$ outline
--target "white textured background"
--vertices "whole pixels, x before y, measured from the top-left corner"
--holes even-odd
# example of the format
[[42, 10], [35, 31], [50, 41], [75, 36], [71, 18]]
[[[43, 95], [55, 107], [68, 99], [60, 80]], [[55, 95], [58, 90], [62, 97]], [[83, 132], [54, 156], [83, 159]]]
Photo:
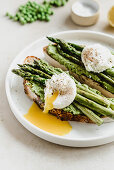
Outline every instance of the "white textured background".
[[12, 12], [13, 13], [18, 6], [27, 0], [1, 0], [0, 3], [0, 170], [63, 170], [89, 170], [114, 170], [114, 141], [113, 143], [102, 146], [90, 148], [74, 148], [59, 146], [45, 141], [35, 136], [26, 130], [15, 118], [9, 107], [6, 97], [5, 91], [5, 87], [4, 83], [7, 70], [11, 62], [22, 49], [32, 42], [50, 33], [67, 30], [76, 29], [85, 29], [104, 32], [114, 35], [114, 29], [108, 26], [107, 17], [107, 12], [112, 5], [114, 5], [114, 0], [99, 0], [101, 7], [100, 19], [96, 25], [89, 27], [80, 27], [73, 24], [69, 17], [71, 5], [75, 0], [70, 0], [65, 7], [59, 8], [55, 11], [55, 15], [51, 19], [50, 23], [37, 22], [23, 26], [19, 24], [7, 19], [4, 15], [6, 11]]

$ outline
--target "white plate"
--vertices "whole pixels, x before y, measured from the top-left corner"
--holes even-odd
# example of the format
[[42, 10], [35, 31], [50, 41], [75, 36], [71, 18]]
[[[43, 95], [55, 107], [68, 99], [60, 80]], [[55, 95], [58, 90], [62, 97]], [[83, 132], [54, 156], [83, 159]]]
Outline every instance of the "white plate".
[[[41, 58], [44, 58], [43, 52], [42, 48], [48, 44], [50, 42], [45, 38], [43, 38], [33, 43], [19, 54], [14, 60], [11, 65], [8, 71], [6, 79], [6, 92], [9, 103], [10, 106], [12, 111], [20, 123], [31, 132], [36, 135], [48, 141], [58, 144], [75, 147], [84, 147], [95, 146], [105, 144], [114, 141], [114, 122], [106, 123], [99, 127], [97, 125], [91, 124], [87, 124], [75, 122], [70, 122], [72, 126], [72, 131], [68, 134], [64, 136], [58, 136], [47, 132], [35, 126], [25, 119], [23, 115], [26, 113], [32, 104], [32, 101], [24, 94], [23, 89], [23, 79], [15, 75], [11, 72], [12, 69], [17, 67], [17, 63], [22, 63], [26, 56], [30, 55], [34, 55]], [[102, 33], [87, 31], [68, 31], [64, 32], [60, 32], [50, 36], [52, 36], [64, 39], [72, 42], [76, 42], [77, 44], [81, 44], [100, 43], [106, 46], [111, 49], [114, 49], [114, 41], [113, 37], [110, 36]]]

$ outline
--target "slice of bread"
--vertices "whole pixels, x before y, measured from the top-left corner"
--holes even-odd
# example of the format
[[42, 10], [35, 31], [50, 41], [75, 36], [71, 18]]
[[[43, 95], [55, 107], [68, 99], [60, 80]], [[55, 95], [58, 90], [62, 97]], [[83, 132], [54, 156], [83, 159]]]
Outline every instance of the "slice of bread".
[[[71, 72], [69, 73], [74, 76], [78, 81], [84, 84], [86, 84], [92, 88], [97, 89], [99, 91], [105, 96], [109, 98], [114, 98], [114, 94], [111, 93], [105, 89], [100, 86], [99, 83], [98, 83], [87, 77], [83, 75], [80, 75], [80, 76], [75, 73]], [[47, 46], [43, 48], [43, 50], [45, 57], [46, 61], [55, 67], [58, 67], [64, 70], [65, 72], [67, 70], [65, 66], [60, 64], [60, 63], [55, 60], [49, 56], [47, 52], [47, 47], [49, 46]]]
[[[93, 123], [87, 116], [83, 115], [73, 115], [72, 113], [63, 111], [63, 110], [58, 109], [54, 109], [50, 111], [50, 115], [51, 114], [55, 116], [59, 119], [63, 120], [64, 121], [75, 121], [89, 123]], [[44, 108], [44, 104], [40, 99], [40, 97], [36, 95], [36, 94], [31, 91], [31, 87], [29, 85], [27, 80], [24, 80], [23, 82], [25, 94], [32, 100], [43, 110]], [[33, 64], [34, 59], [35, 60], [39, 60], [39, 58], [33, 56], [29, 56], [25, 58], [24, 63], [25, 64]]]

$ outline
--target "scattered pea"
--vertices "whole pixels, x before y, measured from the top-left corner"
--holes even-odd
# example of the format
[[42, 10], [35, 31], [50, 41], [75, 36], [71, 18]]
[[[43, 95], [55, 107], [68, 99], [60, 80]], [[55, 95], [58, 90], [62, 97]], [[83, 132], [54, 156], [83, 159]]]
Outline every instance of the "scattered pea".
[[35, 21], [34, 20], [32, 17], [30, 20], [31, 23]]
[[39, 20], [41, 18], [41, 14], [38, 14], [37, 17]]
[[28, 16], [31, 20], [32, 16], [31, 13], [30, 15], [29, 13]]
[[37, 20], [37, 16], [34, 16], [34, 20], [36, 21]]
[[13, 16], [11, 15], [8, 16], [10, 17], [8, 18], [13, 19]]
[[10, 16], [10, 15], [7, 11], [6, 16]]
[[18, 9], [17, 13], [14, 16], [10, 15], [7, 11], [6, 16], [7, 16], [11, 19], [15, 20], [13, 21], [18, 21], [22, 24], [24, 25], [24, 24], [28, 23], [32, 22], [31, 23], [37, 20], [48, 21], [50, 21], [50, 15], [53, 15], [54, 13], [52, 9], [53, 6], [57, 7], [65, 5], [68, 0], [49, 0], [51, 1], [44, 0], [42, 4], [39, 4], [34, 1], [28, 1], [25, 5], [21, 5]]
[[48, 17], [47, 15], [45, 19], [48, 23], [50, 20], [49, 15]]
[[18, 21], [18, 17], [15, 16], [13, 19], [14, 21]]
[[25, 20], [20, 21], [21, 24], [23, 25], [27, 23]]

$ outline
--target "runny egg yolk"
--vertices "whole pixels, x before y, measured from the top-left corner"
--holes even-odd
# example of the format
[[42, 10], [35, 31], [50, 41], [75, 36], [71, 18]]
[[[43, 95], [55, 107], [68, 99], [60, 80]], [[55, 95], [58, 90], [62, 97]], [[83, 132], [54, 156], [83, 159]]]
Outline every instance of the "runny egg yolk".
[[53, 95], [48, 94], [46, 97], [45, 101], [44, 112], [44, 113], [48, 113], [48, 111], [53, 109], [54, 108], [53, 103], [56, 99], [59, 94], [58, 90], [57, 92], [56, 90], [53, 94]]
[[25, 118], [34, 125], [38, 127], [43, 130], [56, 135], [62, 136], [68, 134], [72, 129], [72, 128], [68, 121], [62, 121], [58, 119], [56, 119], [58, 118], [50, 114], [46, 114], [38, 107], [36, 103], [33, 103], [29, 110], [27, 114], [24, 115]]

